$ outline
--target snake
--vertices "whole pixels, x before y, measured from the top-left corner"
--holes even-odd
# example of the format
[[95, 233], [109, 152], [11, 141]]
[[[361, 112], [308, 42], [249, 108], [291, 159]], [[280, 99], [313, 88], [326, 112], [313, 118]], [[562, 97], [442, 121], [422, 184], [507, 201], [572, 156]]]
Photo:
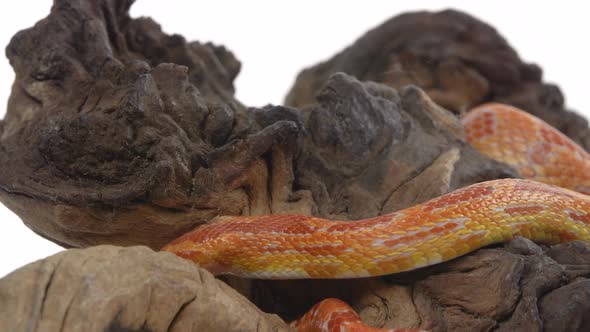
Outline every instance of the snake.
[[[227, 274], [256, 279], [319, 279], [375, 277], [413, 270], [451, 260], [489, 245], [505, 242], [517, 236], [548, 245], [577, 240], [590, 241], [590, 188], [590, 155], [573, 141], [539, 118], [509, 105], [490, 103], [473, 108], [461, 120], [465, 128], [465, 139], [482, 154], [512, 166], [522, 178], [499, 179], [472, 184], [417, 205], [388, 214], [355, 221], [339, 221], [301, 215], [221, 216], [172, 241], [162, 249], [194, 262], [216, 275]], [[363, 324], [355, 311], [343, 301], [331, 298], [322, 301], [291, 324], [298, 332], [373, 331], [419, 331], [419, 329], [378, 329]]]

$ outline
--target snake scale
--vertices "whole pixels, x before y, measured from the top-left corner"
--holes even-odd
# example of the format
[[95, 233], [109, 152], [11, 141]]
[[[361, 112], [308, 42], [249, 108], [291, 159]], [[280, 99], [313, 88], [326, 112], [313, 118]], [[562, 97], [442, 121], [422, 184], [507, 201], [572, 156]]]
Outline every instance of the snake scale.
[[[447, 261], [491, 244], [503, 242], [519, 235], [541, 243], [553, 244], [575, 240], [590, 241], [590, 197], [584, 194], [590, 192], [590, 155], [568, 138], [538, 118], [510, 106], [499, 104], [486, 104], [472, 110], [462, 119], [468, 141], [483, 154], [513, 166], [524, 179], [503, 179], [484, 182], [465, 187], [418, 205], [389, 214], [363, 220], [342, 222], [300, 215], [283, 215], [218, 217], [214, 222], [197, 228], [170, 243], [163, 249], [195, 262], [215, 274], [231, 274], [251, 278], [277, 279], [320, 278], [353, 278], [386, 275], [415, 269]], [[336, 299], [326, 299], [315, 306], [292, 325], [300, 332], [310, 331], [418, 331], [414, 329], [381, 330], [363, 325], [358, 316], [348, 305]]]

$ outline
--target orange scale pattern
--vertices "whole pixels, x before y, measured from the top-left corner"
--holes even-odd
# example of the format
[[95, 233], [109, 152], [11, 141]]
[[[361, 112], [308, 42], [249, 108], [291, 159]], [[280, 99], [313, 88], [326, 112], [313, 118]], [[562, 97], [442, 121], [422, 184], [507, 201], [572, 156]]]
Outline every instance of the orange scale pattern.
[[[212, 271], [254, 278], [281, 279], [314, 278], [343, 278], [376, 276], [406, 271], [452, 259], [487, 245], [506, 241], [515, 236], [522, 235], [539, 242], [556, 243], [566, 239], [590, 240], [590, 200], [588, 196], [561, 188], [522, 179], [500, 179], [476, 184], [410, 208], [367, 221], [332, 221], [318, 218], [281, 215], [252, 221], [258, 217], [224, 217], [213, 223], [200, 227], [169, 244], [164, 249], [189, 259]], [[285, 226], [285, 232], [281, 231], [280, 225]]]
[[482, 105], [468, 112], [462, 120], [466, 133], [467, 141], [483, 154], [512, 166], [525, 178], [570, 189], [590, 195], [590, 155], [582, 148], [566, 136], [540, 119], [512, 106], [496, 103]]
[[291, 323], [291, 326], [295, 328], [298, 332], [315, 332], [319, 331], [328, 332], [421, 332], [421, 330], [415, 329], [396, 328], [392, 329], [371, 328], [363, 324], [359, 316], [349, 305], [342, 301], [334, 298], [328, 298], [318, 303], [303, 316], [299, 319]]
[[[513, 107], [497, 104], [490, 104], [476, 108], [463, 119], [468, 141], [484, 154], [513, 166], [523, 177], [535, 180], [503, 179], [474, 184], [416, 206], [387, 215], [356, 221], [334, 221], [306, 216], [288, 215], [222, 217], [175, 240], [162, 249], [191, 260], [215, 274], [231, 274], [252, 278], [285, 279], [310, 278], [353, 278], [385, 275], [409, 270], [450, 260], [485, 246], [506, 241], [516, 236], [523, 236], [537, 242], [552, 244], [576, 240], [590, 241], [590, 197], [581, 193], [589, 193], [590, 156], [573, 142], [542, 121]], [[335, 299], [328, 299], [318, 304], [294, 324], [298, 331], [322, 332], [343, 331], [417, 331], [401, 329], [386, 330], [367, 327], [347, 304]]]

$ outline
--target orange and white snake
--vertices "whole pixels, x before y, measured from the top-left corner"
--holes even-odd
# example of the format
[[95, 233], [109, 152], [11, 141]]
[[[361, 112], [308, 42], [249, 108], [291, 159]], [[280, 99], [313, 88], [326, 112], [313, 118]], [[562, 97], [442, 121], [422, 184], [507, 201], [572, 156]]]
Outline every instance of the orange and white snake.
[[[506, 241], [516, 236], [522, 236], [538, 242], [552, 244], [575, 240], [590, 241], [590, 197], [582, 193], [590, 193], [590, 155], [568, 138], [541, 120], [510, 106], [498, 104], [487, 104], [474, 109], [463, 118], [468, 141], [482, 153], [513, 166], [524, 177], [531, 180], [511, 179], [494, 180], [471, 185], [421, 204], [389, 214], [363, 220], [340, 222], [300, 215], [283, 215], [220, 217], [212, 223], [198, 228], [173, 241], [163, 249], [193, 261], [215, 274], [227, 273], [250, 278], [285, 279], [310, 278], [353, 278], [386, 275], [444, 262], [488, 245]], [[386, 331], [363, 325], [356, 313], [344, 303], [335, 299], [328, 299], [319, 303], [292, 325], [299, 331]], [[395, 329], [390, 331], [417, 331], [402, 329]]]

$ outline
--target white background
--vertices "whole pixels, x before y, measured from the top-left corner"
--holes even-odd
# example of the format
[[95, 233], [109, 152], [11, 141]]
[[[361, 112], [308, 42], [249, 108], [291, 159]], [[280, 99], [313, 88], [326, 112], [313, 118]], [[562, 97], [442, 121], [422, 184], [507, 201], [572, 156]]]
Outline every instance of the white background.
[[[189, 40], [210, 41], [228, 46], [244, 64], [236, 83], [238, 99], [250, 106], [281, 102], [298, 72], [304, 67], [328, 58], [351, 43], [369, 29], [401, 12], [425, 9], [436, 10], [447, 8], [461, 9], [496, 27], [525, 60], [541, 65], [547, 81], [557, 83], [565, 94], [567, 105], [590, 116], [590, 102], [588, 96], [590, 49], [588, 42], [590, 23], [586, 1], [554, 2], [526, 1], [448, 1], [443, 6], [441, 1], [368, 1], [364, 2], [326, 1], [238, 1], [140, 0], [132, 8], [132, 16], [151, 16], [162, 25], [165, 32], [182, 34]], [[26, 228], [16, 216], [0, 204], [0, 276], [37, 259], [53, 254], [62, 248], [39, 237]], [[0, 1], [0, 46], [5, 47], [14, 33], [30, 26], [48, 14], [51, 6], [51, 0]], [[7, 59], [1, 57], [0, 62], [0, 117], [4, 117], [5, 107], [14, 75]]]

